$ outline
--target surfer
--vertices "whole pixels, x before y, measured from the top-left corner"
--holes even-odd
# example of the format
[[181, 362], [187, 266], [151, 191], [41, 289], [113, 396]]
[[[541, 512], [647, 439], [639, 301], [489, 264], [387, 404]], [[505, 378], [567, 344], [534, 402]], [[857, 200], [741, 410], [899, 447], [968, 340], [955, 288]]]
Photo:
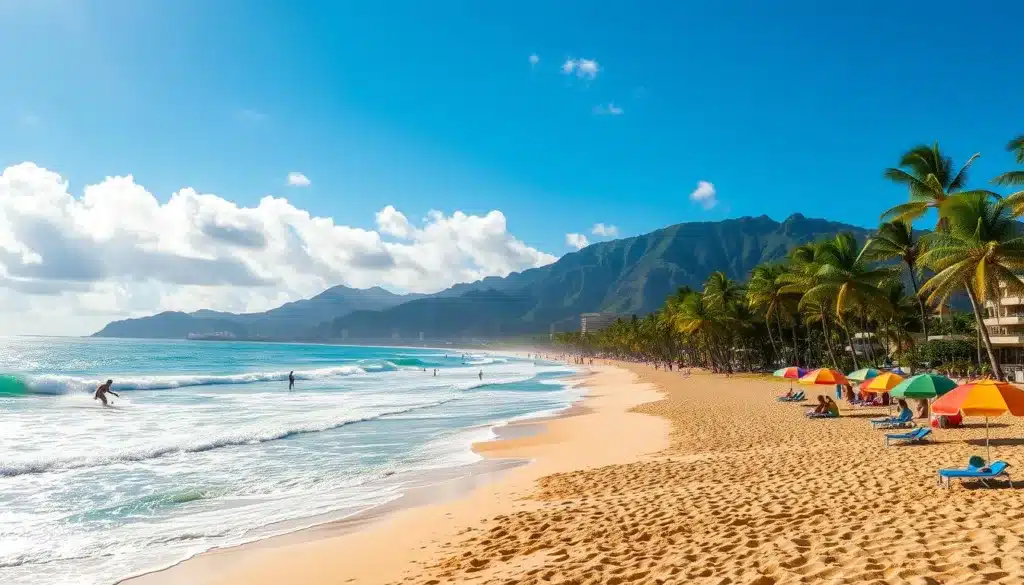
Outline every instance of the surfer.
[[120, 395], [111, 390], [112, 380], [108, 379], [105, 383], [97, 387], [94, 395], [94, 399], [100, 399], [104, 406], [110, 406], [107, 401], [106, 394], [111, 394], [118, 397]]
[[294, 371], [290, 371], [289, 374], [288, 378], [289, 382], [289, 391], [292, 391], [295, 381], [294, 375]]

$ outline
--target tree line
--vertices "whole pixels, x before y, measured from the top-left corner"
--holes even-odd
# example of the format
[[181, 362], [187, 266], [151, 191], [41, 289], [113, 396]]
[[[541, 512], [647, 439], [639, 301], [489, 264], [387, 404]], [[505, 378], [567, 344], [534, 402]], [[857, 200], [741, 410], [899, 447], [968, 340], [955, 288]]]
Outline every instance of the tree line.
[[[850, 232], [791, 248], [784, 260], [755, 266], [745, 284], [729, 278], [722, 272], [712, 273], [699, 291], [685, 286], [667, 298], [660, 309], [642, 318], [620, 319], [602, 331], [585, 335], [578, 332], [557, 333], [555, 341], [578, 352], [658, 362], [668, 365], [705, 367], [717, 372], [762, 371], [782, 365], [828, 366], [845, 371], [888, 363], [893, 358], [911, 368], [940, 363], [960, 369], [976, 369], [1000, 379], [1006, 379], [983, 319], [986, 305], [1004, 294], [1024, 296], [1024, 281], [1017, 275], [1024, 270], [1024, 230], [1018, 218], [1024, 215], [1024, 188], [1004, 196], [988, 188], [969, 188], [968, 170], [980, 154], [974, 154], [960, 167], [935, 144], [918, 146], [903, 154], [897, 166], [884, 170], [883, 177], [907, 188], [908, 201], [883, 212], [878, 229], [862, 246]], [[965, 297], [971, 313], [934, 316], [935, 310], [957, 295]], [[990, 180], [991, 186], [1024, 187], [1024, 170], [1011, 170]], [[1024, 165], [1024, 134], [1006, 145], [1018, 165]], [[913, 226], [934, 219], [922, 236]], [[930, 333], [951, 338], [927, 341]]]

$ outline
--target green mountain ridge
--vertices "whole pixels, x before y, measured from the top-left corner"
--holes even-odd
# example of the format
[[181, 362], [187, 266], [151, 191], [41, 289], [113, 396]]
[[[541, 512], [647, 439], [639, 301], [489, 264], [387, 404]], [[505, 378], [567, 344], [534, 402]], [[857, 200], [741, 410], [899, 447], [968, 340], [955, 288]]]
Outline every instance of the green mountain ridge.
[[746, 280], [751, 269], [760, 263], [781, 259], [793, 246], [847, 231], [863, 241], [873, 232], [867, 228], [794, 214], [780, 223], [766, 216], [675, 224], [647, 234], [592, 244], [547, 266], [455, 286], [431, 295], [395, 295], [379, 288], [362, 290], [337, 286], [309, 300], [294, 302], [264, 313], [244, 315], [207, 311], [192, 313], [169, 313], [111, 323], [95, 335], [118, 337], [183, 337], [189, 333], [229, 331], [241, 338], [255, 338], [254, 332], [272, 332], [259, 338], [320, 341], [372, 341], [419, 340], [469, 340], [548, 332], [553, 325], [557, 331], [578, 328], [580, 313], [602, 311], [641, 316], [660, 307], [666, 296], [681, 286], [699, 287], [711, 272], [722, 270], [732, 279]]

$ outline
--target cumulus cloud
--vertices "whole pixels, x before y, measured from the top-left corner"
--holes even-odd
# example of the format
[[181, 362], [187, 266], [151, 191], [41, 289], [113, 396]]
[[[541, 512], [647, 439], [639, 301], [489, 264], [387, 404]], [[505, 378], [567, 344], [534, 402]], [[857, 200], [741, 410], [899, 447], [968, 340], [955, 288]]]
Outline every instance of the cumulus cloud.
[[567, 233], [565, 237], [566, 244], [579, 250], [589, 245], [589, 241], [585, 235], [578, 233]]
[[593, 109], [593, 113], [600, 115], [606, 115], [617, 116], [623, 114], [624, 110], [620, 107], [615, 105], [612, 101], [608, 103], [596, 106]]
[[577, 77], [591, 80], [595, 79], [598, 74], [601, 70], [599, 64], [596, 60], [588, 59], [579, 59], [569, 58], [563, 64], [561, 69], [562, 73], [568, 75], [575, 74]]
[[304, 187], [311, 185], [311, 180], [302, 173], [298, 172], [290, 172], [287, 177], [287, 182], [289, 186]]
[[698, 181], [697, 187], [689, 196], [690, 200], [702, 206], [705, 210], [709, 210], [715, 207], [718, 203], [716, 190], [713, 184], [707, 181]]
[[531, 66], [531, 67], [535, 67], [539, 62], [540, 61], [540, 57], [536, 54], [531, 54], [528, 59]]
[[397, 291], [432, 292], [454, 284], [549, 264], [557, 258], [531, 247], [509, 233], [505, 215], [496, 210], [481, 216], [433, 211], [416, 223], [390, 205], [376, 214], [376, 230], [348, 227], [293, 206], [287, 199], [267, 196], [250, 208], [216, 196], [184, 187], [163, 203], [131, 177], [110, 177], [73, 196], [63, 176], [31, 163], [21, 163], [0, 172], [0, 317], [7, 333], [91, 333], [110, 319], [169, 310], [193, 311], [203, 308], [231, 311], [258, 311], [316, 294], [337, 283], [362, 288], [379, 285]]
[[600, 223], [595, 223], [592, 229], [592, 234], [597, 236], [606, 237], [616, 237], [618, 234], [618, 229], [615, 225]]

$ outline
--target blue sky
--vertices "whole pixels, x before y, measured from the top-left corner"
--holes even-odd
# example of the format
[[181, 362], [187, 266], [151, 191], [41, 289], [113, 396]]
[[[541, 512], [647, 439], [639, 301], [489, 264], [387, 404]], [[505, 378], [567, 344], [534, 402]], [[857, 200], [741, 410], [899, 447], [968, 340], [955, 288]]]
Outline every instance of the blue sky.
[[[75, 190], [109, 175], [130, 174], [162, 199], [186, 185], [250, 206], [266, 194], [286, 195], [296, 206], [346, 225], [372, 227], [374, 213], [389, 203], [416, 219], [430, 210], [504, 211], [511, 231], [528, 244], [557, 255], [566, 252], [565, 232], [586, 232], [594, 222], [616, 223], [624, 235], [642, 233], [671, 223], [764, 214], [780, 219], [795, 211], [869, 226], [904, 193], [880, 179], [882, 170], [913, 144], [937, 140], [959, 160], [981, 150], [974, 177], [979, 181], [1014, 166], [1002, 146], [1023, 131], [1020, 26], [1024, 5], [1008, 2], [970, 7], [954, 2], [932, 2], [925, 13], [912, 2], [477, 2], [465, 1], [319, 2], [159, 0], [17, 0], [0, 5], [0, 63], [6, 82], [0, 86], [0, 168], [27, 160], [60, 172]], [[593, 80], [560, 73], [567, 58], [594, 59], [601, 69]], [[719, 205], [707, 211], [687, 198], [701, 179], [715, 184]], [[308, 189], [286, 189], [282, 177], [298, 170], [313, 180]], [[622, 115], [598, 115], [593, 108], [613, 102]]]

